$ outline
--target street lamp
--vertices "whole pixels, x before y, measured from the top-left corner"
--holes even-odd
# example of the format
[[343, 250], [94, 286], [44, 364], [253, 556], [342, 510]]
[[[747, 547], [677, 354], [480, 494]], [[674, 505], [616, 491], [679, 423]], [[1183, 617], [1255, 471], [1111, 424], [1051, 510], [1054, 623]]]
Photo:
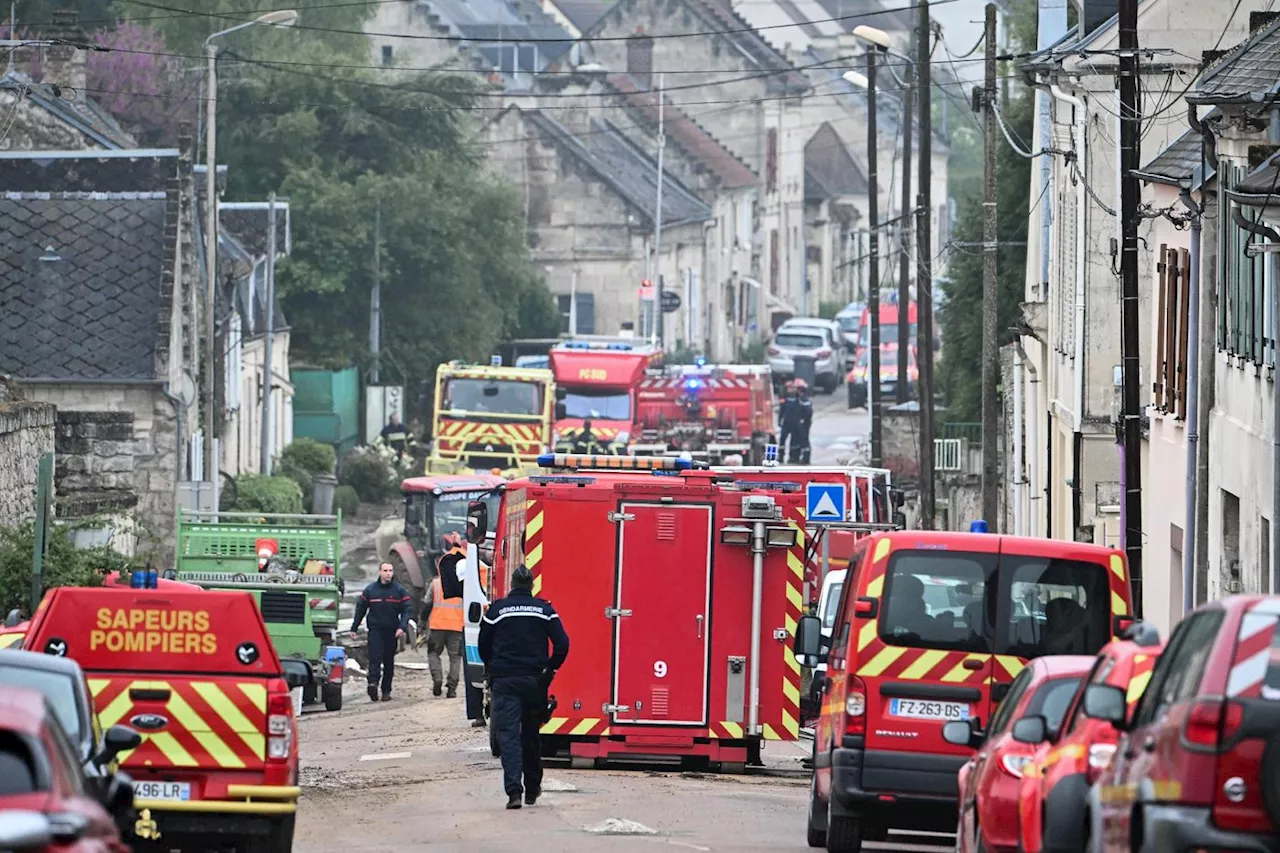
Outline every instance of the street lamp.
[[213, 41], [231, 33], [257, 25], [287, 27], [297, 22], [298, 14], [296, 10], [275, 10], [248, 21], [212, 34], [203, 42], [207, 65], [206, 140], [206, 197], [205, 202], [206, 224], [205, 230], [206, 250], [205, 323], [205, 411], [203, 420], [204, 442], [204, 478], [216, 483], [217, 467], [214, 451], [215, 417], [214, 413], [215, 337], [216, 264], [217, 246], [216, 146], [216, 67], [217, 47]]

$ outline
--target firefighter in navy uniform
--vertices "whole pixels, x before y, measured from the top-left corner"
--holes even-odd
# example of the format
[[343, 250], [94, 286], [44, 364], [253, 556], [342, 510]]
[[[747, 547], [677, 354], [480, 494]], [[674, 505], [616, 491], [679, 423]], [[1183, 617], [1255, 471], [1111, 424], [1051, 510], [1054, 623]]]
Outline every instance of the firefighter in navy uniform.
[[810, 432], [813, 416], [813, 403], [809, 395], [808, 384], [802, 379], [795, 379], [795, 408], [796, 421], [792, 437], [792, 450], [790, 456], [790, 462], [797, 464], [808, 464], [810, 460]]
[[533, 805], [540, 795], [542, 779], [540, 728], [544, 721], [548, 700], [548, 690], [558, 668], [563, 665], [569, 650], [569, 639], [558, 615], [550, 603], [532, 596], [533, 576], [528, 567], [520, 566], [513, 572], [510, 593], [491, 604], [481, 623], [478, 646], [491, 682], [493, 709], [491, 724], [494, 728], [501, 751], [504, 787], [508, 796], [507, 809], [521, 809], [521, 794], [526, 804]]
[[394, 568], [390, 562], [382, 562], [379, 568], [379, 578], [366, 586], [356, 603], [350, 634], [355, 637], [361, 622], [368, 614], [368, 653], [369, 657], [368, 692], [371, 700], [379, 701], [378, 686], [381, 681], [381, 701], [390, 701], [395, 659], [400, 638], [405, 636], [412, 607], [410, 595], [394, 578]]
[[399, 416], [393, 413], [390, 417], [388, 424], [381, 430], [380, 437], [385, 444], [395, 450], [399, 457], [403, 457], [412, 441], [412, 435], [400, 421]]

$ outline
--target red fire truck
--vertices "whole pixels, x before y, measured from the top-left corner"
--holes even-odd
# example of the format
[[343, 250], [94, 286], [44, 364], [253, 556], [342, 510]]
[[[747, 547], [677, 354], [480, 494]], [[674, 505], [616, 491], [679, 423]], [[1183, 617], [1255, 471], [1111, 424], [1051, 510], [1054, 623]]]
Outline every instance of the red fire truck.
[[631, 757], [674, 759], [735, 772], [758, 760], [765, 741], [798, 739], [801, 670], [789, 649], [789, 639], [802, 612], [804, 491], [736, 480], [678, 457], [544, 455], [539, 461], [549, 472], [508, 483], [497, 520], [493, 597], [505, 595], [511, 570], [521, 563], [533, 570], [535, 594], [553, 602], [571, 632], [574, 648], [551, 688], [557, 707], [542, 731], [545, 755], [567, 755], [578, 768]]
[[776, 443], [775, 402], [769, 367], [759, 365], [671, 365], [665, 369], [650, 371], [640, 383], [638, 421], [640, 435], [632, 451], [646, 455], [670, 455], [688, 453], [693, 458], [719, 464], [736, 455], [749, 466], [763, 463], [766, 444]]
[[557, 383], [557, 401], [552, 444], [554, 449], [573, 450], [567, 443], [581, 431], [584, 421], [590, 421], [593, 435], [600, 444], [627, 446], [636, 434], [637, 389], [646, 371], [661, 363], [662, 350], [639, 341], [605, 338], [579, 337], [558, 344], [549, 350], [550, 365]]

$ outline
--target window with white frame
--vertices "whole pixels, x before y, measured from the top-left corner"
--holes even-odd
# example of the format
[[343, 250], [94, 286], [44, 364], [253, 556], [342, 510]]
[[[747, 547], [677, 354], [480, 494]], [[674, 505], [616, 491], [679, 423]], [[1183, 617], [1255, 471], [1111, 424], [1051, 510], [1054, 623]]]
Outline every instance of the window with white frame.
[[1247, 250], [1251, 244], [1261, 248], [1273, 242], [1260, 234], [1251, 233], [1236, 223], [1235, 211], [1239, 210], [1247, 222], [1261, 223], [1261, 215], [1247, 206], [1239, 206], [1226, 194], [1245, 177], [1245, 166], [1224, 164], [1218, 171], [1219, 181], [1218, 208], [1220, 212], [1218, 275], [1218, 349], [1255, 363], [1274, 366], [1276, 362], [1274, 287], [1277, 278], [1275, 253], [1263, 251], [1250, 257]]

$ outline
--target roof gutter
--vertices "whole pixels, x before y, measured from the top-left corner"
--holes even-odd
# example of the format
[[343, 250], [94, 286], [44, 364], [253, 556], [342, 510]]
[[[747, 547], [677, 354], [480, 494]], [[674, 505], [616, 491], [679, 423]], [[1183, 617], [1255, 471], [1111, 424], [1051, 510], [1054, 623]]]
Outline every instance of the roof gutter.
[[167, 387], [167, 381], [159, 379], [133, 379], [106, 377], [93, 378], [25, 377], [14, 377], [22, 384], [47, 385], [69, 385], [114, 386], [161, 387]]

